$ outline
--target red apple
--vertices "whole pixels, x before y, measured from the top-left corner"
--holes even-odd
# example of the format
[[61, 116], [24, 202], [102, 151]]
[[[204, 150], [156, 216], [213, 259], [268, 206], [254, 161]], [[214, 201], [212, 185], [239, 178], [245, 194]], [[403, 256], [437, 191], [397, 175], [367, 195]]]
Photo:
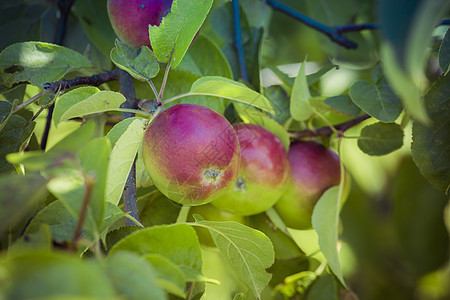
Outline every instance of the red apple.
[[235, 182], [238, 175], [240, 160], [240, 153], [239, 144], [236, 134], [231, 125], [224, 117], [211, 109], [203, 106], [190, 104], [177, 104], [160, 113], [149, 126], [145, 132], [142, 151], [145, 166], [155, 186], [170, 199], [181, 204], [192, 205], [201, 205], [211, 201]]
[[125, 43], [136, 48], [140, 48], [142, 46], [147, 46], [151, 48], [148, 31], [149, 25], [156, 26], [160, 25], [162, 18], [166, 16], [171, 11], [171, 7], [173, 0], [108, 0], [107, 5], [108, 14], [113, 28], [120, 40]]
[[299, 229], [309, 229], [312, 227], [311, 222], [311, 218], [314, 206], [325, 191], [329, 188], [340, 183], [340, 163], [338, 155], [331, 150], [316, 142], [298, 142], [291, 144], [288, 154], [290, 165], [290, 174], [286, 191], [278, 202], [276, 203], [275, 208], [280, 216], [288, 227]]
[[212, 205], [237, 215], [247, 216], [257, 214], [262, 212], [274, 205], [284, 192], [289, 172], [289, 163], [287, 153], [283, 145], [277, 136], [268, 130], [261, 126], [253, 124], [238, 124], [233, 126], [237, 134], [239, 140], [241, 151], [241, 165], [238, 178], [234, 185], [225, 193], [212, 202]]

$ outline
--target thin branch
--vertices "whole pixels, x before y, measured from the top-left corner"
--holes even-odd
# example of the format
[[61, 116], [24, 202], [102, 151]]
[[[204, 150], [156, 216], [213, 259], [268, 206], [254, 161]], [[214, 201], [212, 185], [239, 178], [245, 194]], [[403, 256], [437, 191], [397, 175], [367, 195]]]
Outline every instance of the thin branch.
[[[136, 165], [133, 161], [132, 167], [128, 176], [123, 193], [124, 203], [124, 211], [129, 213], [132, 217], [139, 221], [138, 209], [137, 207], [136, 184]], [[137, 105], [136, 95], [135, 90], [133, 77], [130, 74], [123, 70], [119, 70], [119, 77], [120, 91], [125, 97], [128, 100], [122, 104], [122, 108], [127, 109], [134, 109]], [[136, 114], [129, 112], [122, 112], [122, 118], [123, 120], [134, 116]], [[125, 221], [125, 225], [130, 226], [135, 225], [134, 222], [127, 218]]]
[[80, 239], [82, 231], [84, 221], [86, 217], [89, 204], [92, 194], [94, 183], [95, 180], [90, 176], [89, 175], [85, 175], [84, 177], [85, 181], [85, 188], [86, 192], [83, 201], [78, 221], [69, 249], [72, 251], [76, 251], [77, 247], [78, 240]]
[[334, 42], [346, 48], [353, 49], [357, 48], [358, 45], [343, 35], [342, 36], [338, 30], [338, 27], [331, 27], [309, 17], [275, 0], [266, 0], [268, 5], [273, 9], [281, 12], [299, 21], [312, 28], [321, 32], [326, 35]]
[[337, 26], [332, 27], [340, 34], [348, 32], [353, 32], [365, 30], [374, 30], [379, 29], [379, 25], [378, 24], [370, 23], [364, 23], [360, 24], [351, 25]]
[[237, 52], [240, 69], [240, 73], [241, 77], [244, 81], [249, 82], [249, 77], [245, 57], [242, 37], [241, 26], [240, 15], [240, 11], [239, 0], [232, 0], [233, 27], [234, 29], [234, 41]]
[[13, 114], [24, 108], [40, 99], [43, 95], [48, 93], [48, 91], [45, 91], [45, 90], [37, 94], [31, 98], [24, 102], [19, 105], [18, 105], [12, 110], [11, 114]]
[[[58, 45], [62, 45], [63, 43], [67, 27], [67, 23], [71, 8], [75, 1], [76, 0], [60, 0], [56, 3], [58, 3], [58, 8], [60, 13], [60, 17], [58, 20], [57, 26], [54, 37], [54, 43]], [[53, 113], [55, 104], [52, 104], [48, 109], [48, 113], [46, 119], [46, 123], [43, 134], [41, 142], [41, 150], [45, 150], [47, 144]]]
[[48, 83], [43, 83], [42, 86], [46, 91], [56, 94], [59, 90], [64, 92], [65, 90], [75, 86], [81, 85], [98, 86], [107, 82], [113, 81], [118, 79], [119, 69], [117, 68], [109, 72], [97, 74], [91, 76], [85, 77], [77, 77], [73, 79], [66, 80], [62, 80]]
[[313, 130], [308, 129], [294, 132], [290, 132], [290, 137], [295, 139], [299, 139], [313, 137], [324, 137], [332, 135], [336, 130], [340, 135], [350, 128], [362, 122], [371, 117], [367, 114], [364, 114], [348, 121], [341, 123], [336, 125], [332, 127], [328, 126], [323, 127]]

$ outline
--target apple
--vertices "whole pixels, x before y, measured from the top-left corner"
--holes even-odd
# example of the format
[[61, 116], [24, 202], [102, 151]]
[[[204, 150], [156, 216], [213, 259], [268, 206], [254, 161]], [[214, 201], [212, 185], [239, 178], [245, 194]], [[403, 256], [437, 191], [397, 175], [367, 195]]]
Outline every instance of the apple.
[[309, 229], [312, 227], [311, 222], [311, 218], [314, 206], [321, 196], [327, 189], [340, 183], [340, 178], [341, 174], [339, 157], [336, 153], [319, 143], [312, 141], [306, 141], [304, 142], [296, 142], [291, 144], [288, 154], [290, 165], [290, 174], [287, 185], [287, 189], [280, 199], [275, 205], [275, 209], [288, 227], [299, 229]]
[[285, 191], [287, 179], [289, 174], [289, 162], [286, 150], [279, 138], [270, 131], [261, 126], [253, 124], [237, 124], [233, 125], [239, 140], [241, 151], [241, 164], [238, 178], [232, 187], [226, 192], [212, 202], [213, 205], [220, 209], [225, 210], [237, 215], [245, 216], [257, 214], [262, 212], [273, 206]]
[[224, 117], [213, 110], [204, 106], [189, 104], [177, 104], [161, 112], [148, 127], [144, 135], [142, 150], [145, 167], [155, 186], [168, 198], [179, 203], [193, 206], [208, 203], [218, 196], [235, 182], [238, 176], [240, 160], [240, 148], [236, 134], [232, 126]]
[[153, 25], [159, 26], [163, 17], [170, 13], [173, 0], [107, 0], [107, 8], [110, 21], [115, 32], [121, 41], [136, 48], [140, 48], [142, 46], [147, 46], [151, 48], [148, 30], [149, 25]]

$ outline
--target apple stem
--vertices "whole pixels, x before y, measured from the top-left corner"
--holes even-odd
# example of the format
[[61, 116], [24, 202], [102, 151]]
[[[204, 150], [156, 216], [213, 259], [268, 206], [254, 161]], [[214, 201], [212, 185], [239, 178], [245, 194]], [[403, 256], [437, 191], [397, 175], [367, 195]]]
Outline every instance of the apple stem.
[[156, 98], [158, 105], [161, 105], [161, 100], [159, 96], [159, 94], [155, 86], [151, 80], [150, 78], [147, 82], [148, 82]]
[[[167, 80], [171, 66], [170, 62], [171, 62], [175, 48], [175, 45], [170, 55], [169, 61], [166, 67], [164, 75], [163, 80], [159, 94], [159, 99], [162, 99], [163, 93], [164, 92], [167, 81]], [[159, 102], [158, 104], [160, 104]]]
[[178, 217], [177, 216], [176, 224], [185, 223], [187, 220], [188, 214], [191, 206], [183, 205], [180, 210]]

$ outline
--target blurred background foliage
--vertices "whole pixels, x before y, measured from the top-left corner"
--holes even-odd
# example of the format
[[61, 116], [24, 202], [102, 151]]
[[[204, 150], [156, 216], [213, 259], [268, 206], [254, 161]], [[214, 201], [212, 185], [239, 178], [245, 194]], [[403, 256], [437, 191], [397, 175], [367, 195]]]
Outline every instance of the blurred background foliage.
[[[361, 299], [410, 299], [439, 300], [450, 299], [450, 274], [449, 251], [450, 213], [448, 196], [436, 189], [423, 178], [410, 155], [411, 128], [406, 126], [403, 148], [385, 156], [370, 156], [361, 152], [352, 136], [358, 136], [361, 128], [374, 121], [368, 120], [346, 132], [340, 155], [352, 178], [350, 194], [341, 212], [341, 245], [340, 257], [344, 275], [351, 290]], [[327, 37], [289, 17], [263, 6], [262, 1], [241, 0], [244, 42], [250, 56], [260, 55], [260, 66], [263, 70], [261, 79], [266, 93], [279, 104], [279, 117], [283, 115], [288, 99], [279, 85], [281, 81], [270, 69], [278, 67], [288, 77], [296, 77], [301, 62], [307, 57], [307, 73], [313, 73], [329, 63], [340, 66], [326, 73], [311, 87], [312, 93], [327, 97], [340, 95], [347, 92], [351, 84], [358, 79], [370, 80], [379, 60], [380, 32], [366, 31], [347, 34], [360, 45], [357, 50], [347, 50], [330, 41]], [[113, 46], [114, 36], [106, 12], [106, 0], [77, 0], [70, 15], [64, 45], [87, 55], [102, 72], [113, 68], [108, 53]], [[267, 294], [274, 293], [276, 299], [283, 299], [279, 291], [300, 291], [305, 284], [315, 280], [304, 299], [320, 299], [320, 287], [334, 288], [337, 281], [329, 275], [315, 279], [310, 273], [319, 267], [322, 260], [314, 233], [291, 230], [294, 239], [302, 241], [302, 251], [311, 255], [309, 259], [294, 251], [278, 253], [277, 261], [272, 268], [275, 274]], [[30, 40], [53, 41], [57, 11], [53, 1], [33, 1], [3, 0], [0, 6], [0, 50], [15, 42]], [[326, 24], [339, 25], [377, 21], [377, 0], [344, 0], [284, 0], [283, 3]], [[230, 2], [223, 0], [216, 0], [211, 13], [201, 32], [218, 45], [228, 59], [235, 77], [238, 69], [233, 47]], [[204, 258], [205, 276], [219, 280], [221, 285], [206, 284], [206, 299], [230, 299], [241, 287], [216, 249], [205, 246], [203, 250]], [[427, 70], [427, 78], [435, 78], [437, 71], [436, 57], [439, 44], [448, 27], [443, 26], [435, 29]], [[71, 121], [51, 129], [49, 148], [79, 126], [79, 122]], [[23, 85], [0, 96], [3, 100], [28, 99], [39, 91], [35, 87]], [[166, 222], [153, 218], [159, 211], [141, 209], [143, 223], [150, 220], [158, 224]], [[42, 136], [46, 116], [44, 111], [37, 119], [35, 136]], [[343, 122], [351, 117], [329, 112], [326, 116], [331, 123]], [[167, 214], [169, 222], [173, 222], [179, 208], [159, 206]], [[149, 87], [138, 85], [137, 95], [151, 94]], [[340, 292], [341, 299], [355, 299], [355, 295], [350, 292]], [[143, 195], [141, 205], [151, 205], [151, 201]], [[36, 106], [30, 106], [34, 114], [40, 109]], [[315, 121], [314, 126], [324, 126], [323, 122]], [[285, 276], [295, 275], [290, 282]], [[114, 82], [108, 86], [115, 89]], [[257, 224], [265, 223], [253, 220]]]

